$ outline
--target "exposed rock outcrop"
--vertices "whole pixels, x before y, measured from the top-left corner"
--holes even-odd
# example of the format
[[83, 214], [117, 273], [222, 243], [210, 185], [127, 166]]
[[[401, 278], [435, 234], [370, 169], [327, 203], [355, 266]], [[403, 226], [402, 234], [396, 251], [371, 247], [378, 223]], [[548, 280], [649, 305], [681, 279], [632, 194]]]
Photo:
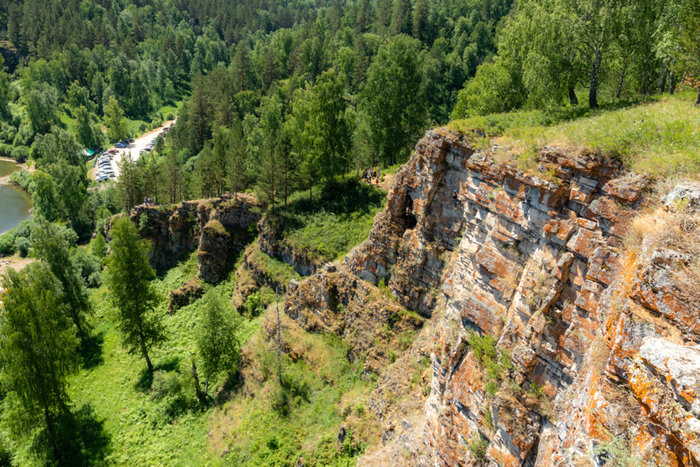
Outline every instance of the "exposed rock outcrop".
[[171, 314], [175, 312], [180, 308], [190, 305], [203, 296], [204, 292], [201, 282], [199, 278], [193, 278], [183, 284], [183, 286], [178, 289], [171, 291], [169, 298], [168, 309], [169, 313]]
[[187, 201], [171, 206], [149, 206], [141, 205], [133, 208], [130, 213], [131, 220], [141, 227], [141, 235], [153, 242], [149, 257], [152, 266], [159, 269], [173, 267], [177, 262], [187, 258], [192, 251], [197, 250], [198, 268], [198, 277], [207, 282], [216, 283], [223, 279], [235, 256], [234, 253], [243, 249], [252, 239], [249, 229], [261, 220], [260, 206], [255, 196], [250, 194], [239, 194], [234, 197], [228, 196], [207, 200]]
[[[619, 162], [590, 153], [576, 154], [549, 147], [542, 152], [538, 171], [525, 172], [509, 162], [496, 163], [491, 157], [473, 150], [468, 137], [441, 130], [428, 132], [408, 164], [402, 168], [390, 192], [386, 211], [378, 215], [368, 240], [346, 257], [346, 264], [358, 276], [375, 284], [384, 278], [400, 303], [435, 321], [431, 393], [426, 405], [422, 437], [430, 452], [432, 466], [479, 465], [526, 466], [602, 465], [613, 453], [604, 449], [616, 439], [648, 465], [697, 465], [697, 424], [695, 387], [697, 342], [699, 337], [697, 299], [677, 274], [690, 263], [687, 252], [655, 247], [638, 256], [626, 252], [622, 241], [642, 203], [649, 179], [622, 171]], [[498, 357], [489, 367], [473, 352], [474, 335], [494, 335]], [[451, 202], [455, 189], [461, 202]], [[681, 200], [693, 195], [687, 191], [680, 194]]]

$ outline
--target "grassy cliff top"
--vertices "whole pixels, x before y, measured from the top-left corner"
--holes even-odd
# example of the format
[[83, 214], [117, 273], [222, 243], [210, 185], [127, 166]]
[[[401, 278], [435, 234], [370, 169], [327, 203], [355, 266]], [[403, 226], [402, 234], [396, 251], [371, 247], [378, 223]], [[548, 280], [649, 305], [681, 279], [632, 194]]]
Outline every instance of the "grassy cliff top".
[[595, 152], [610, 157], [620, 158], [627, 167], [635, 171], [663, 175], [694, 175], [700, 172], [700, 108], [693, 105], [694, 96], [689, 92], [680, 92], [673, 96], [665, 96], [645, 102], [626, 104], [613, 104], [594, 110], [583, 107], [506, 113], [453, 121], [447, 127], [458, 131], [481, 130], [488, 136], [476, 141], [478, 148], [491, 151], [494, 142], [501, 148], [492, 152], [506, 152], [508, 156], [517, 157], [527, 168], [529, 160], [545, 145], [562, 147], [577, 152]]

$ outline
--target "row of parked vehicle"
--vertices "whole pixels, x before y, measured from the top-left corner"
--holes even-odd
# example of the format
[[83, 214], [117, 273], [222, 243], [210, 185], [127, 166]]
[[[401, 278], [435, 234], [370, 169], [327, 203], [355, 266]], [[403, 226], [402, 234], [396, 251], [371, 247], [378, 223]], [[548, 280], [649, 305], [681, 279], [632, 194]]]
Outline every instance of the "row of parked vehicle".
[[115, 144], [114, 146], [117, 148], [126, 148], [135, 141], [132, 139], [126, 139], [116, 143]]
[[165, 138], [168, 132], [171, 130], [172, 126], [170, 127], [166, 127], [162, 130], [160, 134], [158, 135], [147, 144], [144, 149], [140, 151], [140, 154], [147, 153], [154, 149], [156, 142], [157, 136], [161, 136]]
[[117, 152], [116, 149], [111, 149], [106, 151], [96, 160], [95, 165], [97, 168], [96, 174], [96, 178], [97, 182], [102, 182], [107, 180], [111, 178], [115, 178], [115, 173], [111, 163], [112, 159]]

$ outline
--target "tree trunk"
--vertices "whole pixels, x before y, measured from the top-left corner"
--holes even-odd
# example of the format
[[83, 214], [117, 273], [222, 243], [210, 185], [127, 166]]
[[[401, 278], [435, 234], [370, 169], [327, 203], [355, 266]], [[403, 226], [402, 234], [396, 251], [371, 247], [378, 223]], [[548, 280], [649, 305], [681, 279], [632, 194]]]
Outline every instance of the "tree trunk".
[[148, 353], [145, 343], [143, 341], [143, 335], [141, 334], [140, 336], [141, 342], [140, 344], [142, 353], [146, 360], [148, 370], [152, 372], [154, 368], [150, 359]]
[[59, 459], [59, 451], [56, 442], [55, 430], [54, 429], [53, 422], [49, 413], [48, 407], [44, 406], [44, 416], [47, 428], [49, 435], [52, 452], [54, 458], [58, 463]]
[[276, 302], [277, 324], [277, 349], [278, 371], [278, 377], [280, 388], [282, 385], [282, 381], [281, 358], [281, 326], [279, 314], [279, 302], [278, 298], [277, 289], [275, 290], [276, 296]]
[[620, 99], [623, 86], [624, 79], [626, 75], [627, 64], [627, 60], [626, 59], [619, 79], [616, 94], [616, 99]]
[[568, 92], [571, 106], [575, 106], [579, 104], [579, 103], [575, 90], [574, 86], [568, 86]]
[[597, 51], [591, 74], [590, 80], [589, 97], [589, 108], [598, 108], [597, 95], [599, 74], [601, 62], [601, 53]]
[[700, 105], [700, 89], [698, 89], [698, 92], [695, 103], [696, 106]]
[[666, 81], [669, 67], [670, 63], [670, 59], [665, 62], [664, 68], [660, 77], [659, 84], [659, 92], [662, 93], [665, 91], [666, 85]]
[[198, 374], [193, 355], [191, 355], [191, 370], [192, 374], [195, 384], [195, 389], [197, 398], [201, 401], [204, 399], [204, 395], [201, 390], [200, 383], [198, 376]]

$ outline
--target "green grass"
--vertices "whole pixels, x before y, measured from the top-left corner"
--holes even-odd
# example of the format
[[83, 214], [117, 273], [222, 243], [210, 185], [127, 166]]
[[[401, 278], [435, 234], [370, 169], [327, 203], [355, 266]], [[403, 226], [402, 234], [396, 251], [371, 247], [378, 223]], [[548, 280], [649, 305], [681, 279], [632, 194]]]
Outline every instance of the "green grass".
[[309, 200], [308, 191], [300, 191], [291, 196], [287, 208], [280, 207], [276, 215], [282, 229], [281, 242], [320, 261], [329, 261], [337, 259], [348, 253], [350, 249], [366, 239], [376, 214], [383, 208], [386, 194], [380, 189], [355, 180], [355, 176], [351, 175], [319, 192], [317, 191], [313, 201]]
[[[237, 375], [230, 380], [224, 375], [210, 382], [209, 393], [213, 398], [207, 403], [197, 402], [190, 373], [190, 352], [196, 351], [193, 331], [200, 317], [200, 301], [182, 308], [171, 316], [167, 315], [167, 294], [196, 274], [196, 254], [186, 261], [159, 276], [153, 283], [163, 298], [157, 310], [164, 316], [167, 341], [152, 350], [151, 357], [157, 373], [148, 373], [143, 357], [128, 354], [122, 346], [106, 288], [94, 290], [91, 297], [95, 310], [91, 343], [83, 350], [84, 366], [69, 381], [69, 395], [72, 401], [71, 410], [80, 421], [82, 430], [79, 436], [82, 453], [75, 465], [143, 466], [294, 466], [301, 456], [308, 466], [353, 466], [363, 446], [351, 436], [339, 452], [336, 439], [339, 428], [343, 422], [342, 405], [366, 392], [371, 384], [362, 380], [362, 362], [348, 363], [348, 346], [337, 337], [306, 333], [284, 316], [283, 340], [292, 348], [292, 357], [283, 354], [283, 387], [278, 386], [276, 375], [276, 347], [262, 328], [263, 316], [252, 319], [242, 318], [238, 333], [247, 361], [241, 380]], [[26, 445], [15, 447], [17, 465], [29, 466], [40, 465]], [[228, 301], [235, 285], [226, 281], [216, 286], [204, 286], [208, 290], [219, 293]]]
[[[541, 111], [520, 112], [459, 120], [451, 123], [449, 127], [462, 131], [477, 129], [484, 131], [505, 149], [508, 154], [523, 155], [537, 150], [546, 145], [554, 145], [582, 153], [591, 151], [613, 158], [620, 158], [627, 167], [638, 172], [645, 172], [660, 175], [683, 174], [691, 175], [700, 172], [700, 155], [697, 144], [700, 133], [700, 110], [692, 104], [694, 95], [687, 91], [671, 96], [664, 96], [651, 102], [603, 107], [595, 111], [585, 108], [545, 112]], [[484, 150], [491, 144], [487, 141], [476, 141]]]

